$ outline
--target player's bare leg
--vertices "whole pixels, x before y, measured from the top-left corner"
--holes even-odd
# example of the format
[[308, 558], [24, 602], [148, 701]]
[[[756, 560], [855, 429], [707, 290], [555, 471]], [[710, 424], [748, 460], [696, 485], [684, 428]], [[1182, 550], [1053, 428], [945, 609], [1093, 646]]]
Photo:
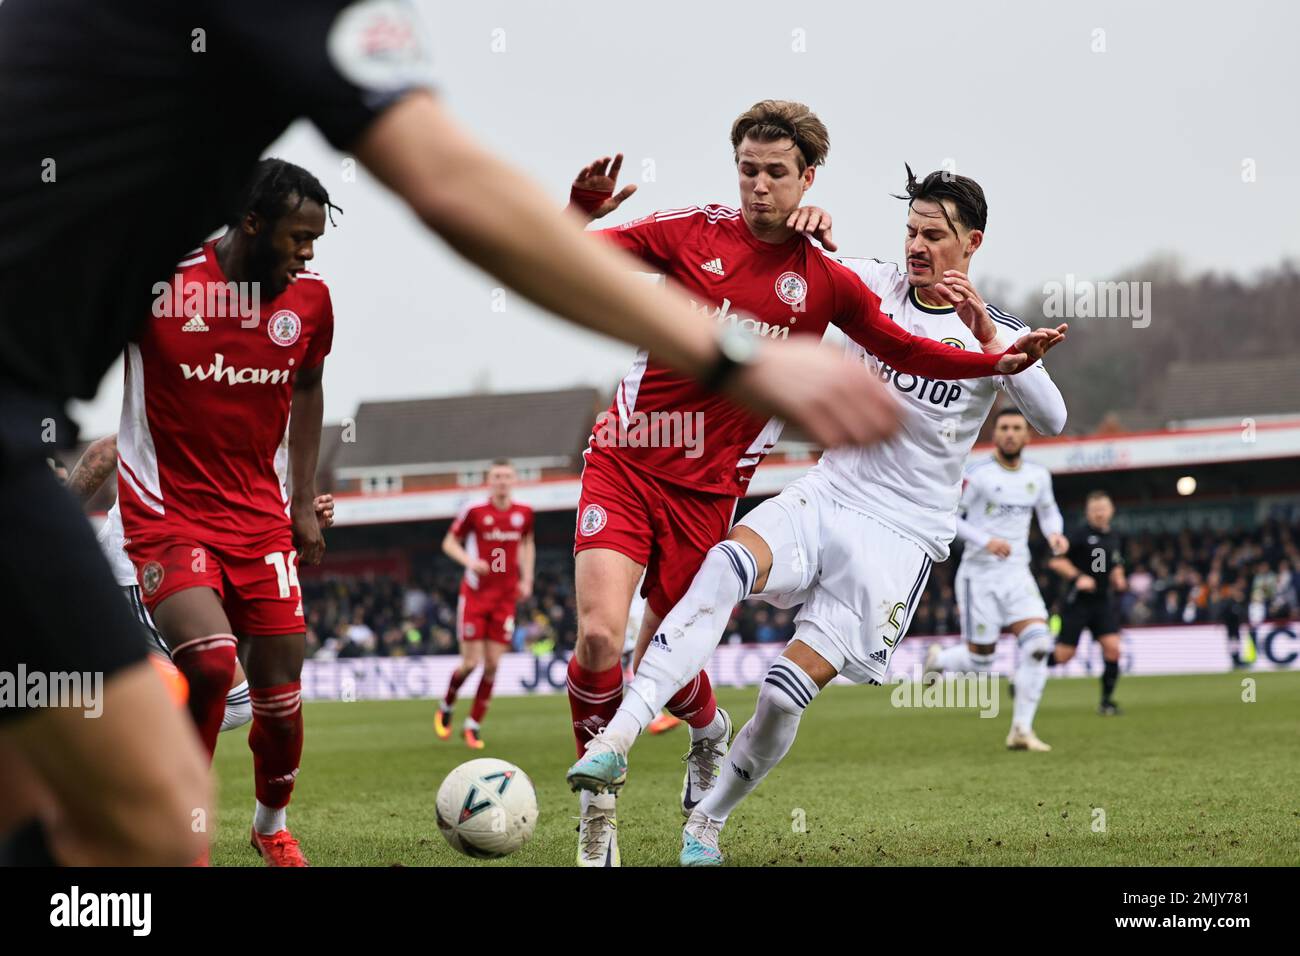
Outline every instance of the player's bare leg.
[[1098, 712], [1104, 716], [1115, 716], [1123, 713], [1113, 699], [1114, 690], [1119, 678], [1120, 642], [1119, 634], [1111, 633], [1100, 636], [1097, 640], [1102, 649], [1103, 665], [1103, 673], [1100, 679], [1102, 694]]
[[154, 622], [170, 649], [175, 666], [185, 675], [189, 685], [188, 706], [208, 756], [212, 757], [225, 713], [226, 697], [232, 686], [237, 662], [237, 643], [228, 618], [215, 591], [207, 587], [191, 587], [177, 592], [163, 599], [152, 611]]
[[737, 734], [726, 760], [732, 771], [721, 774], [716, 785], [689, 817], [684, 829], [680, 863], [689, 866], [719, 865], [723, 860], [718, 845], [720, 833], [729, 815], [782, 759], [793, 744], [802, 714], [814, 696], [837, 675], [835, 666], [798, 638], [799, 634], [814, 626], [804, 621], [784, 653], [771, 665], [759, 689], [758, 701], [754, 715]]
[[447, 691], [435, 715], [434, 728], [439, 739], [448, 740], [452, 733], [452, 716], [455, 702], [461, 685], [483, 661], [483, 640], [466, 641], [462, 635], [458, 635], [461, 641], [461, 657], [459, 666], [452, 674]]
[[464, 735], [467, 745], [474, 749], [484, 749], [484, 744], [480, 735], [481, 723], [487, 711], [500, 658], [510, 648], [506, 644], [491, 640], [482, 640], [483, 670], [476, 691], [470, 715], [465, 724]]
[[298, 772], [304, 737], [301, 701], [301, 676], [305, 647], [305, 634], [242, 636], [240, 643], [242, 662], [248, 675], [253, 709], [252, 728], [249, 735], [249, 747], [253, 754], [256, 801], [251, 838], [252, 845], [271, 866], [299, 867], [308, 865], [296, 840], [287, 828], [286, 811]]
[[176, 866], [189, 864], [205, 852], [210, 792], [206, 758], [185, 716], [176, 707], [147, 659], [111, 675], [104, 684], [102, 711], [97, 719], [87, 720], [81, 710], [52, 709], [0, 728], [0, 834], [32, 816], [40, 817], [54, 861], [67, 866]]
[[[575, 651], [569, 662], [567, 684], [577, 753], [582, 756], [586, 742], [607, 724], [617, 710], [622, 694], [621, 652], [632, 598], [645, 566], [612, 549], [594, 548], [581, 551], [575, 556], [575, 588], [578, 613], [578, 633]], [[618, 866], [619, 862], [614, 792], [595, 793], [582, 791], [578, 854], [579, 866]]]
[[1012, 623], [1009, 628], [1019, 643], [1019, 656], [1016, 667], [1012, 725], [1005, 745], [1010, 749], [1045, 752], [1052, 748], [1039, 739], [1033, 730], [1033, 722], [1048, 676], [1048, 657], [1053, 654], [1054, 640], [1046, 621], [1039, 619], [1028, 619]]

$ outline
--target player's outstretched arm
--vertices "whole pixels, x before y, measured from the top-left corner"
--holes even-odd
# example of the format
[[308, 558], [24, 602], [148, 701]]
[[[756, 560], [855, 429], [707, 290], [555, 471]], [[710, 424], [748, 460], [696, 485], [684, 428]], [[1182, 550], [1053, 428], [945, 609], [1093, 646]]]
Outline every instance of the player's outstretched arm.
[[91, 443], [76, 464], [67, 481], [67, 487], [80, 502], [85, 503], [97, 492], [109, 475], [115, 471], [117, 464], [117, 435], [113, 434]]
[[311, 369], [301, 369], [295, 377], [291, 403], [289, 434], [290, 480], [291, 501], [290, 506], [294, 545], [298, 551], [300, 563], [319, 564], [324, 554], [325, 544], [318, 515], [315, 484], [323, 417], [323, 363]]
[[[632, 275], [636, 261], [586, 237], [573, 218], [554, 208], [544, 193], [524, 176], [474, 143], [432, 95], [412, 94], [390, 107], [369, 126], [355, 145], [355, 153], [383, 183], [403, 197], [424, 222], [464, 256], [539, 305], [583, 327], [650, 350], [657, 358], [685, 375], [707, 382], [720, 365], [721, 353], [714, 324], [694, 312], [680, 291], [653, 287]], [[883, 399], [883, 387], [864, 369], [810, 343], [761, 343], [755, 358], [721, 380], [718, 390], [760, 413], [779, 415], [802, 426], [824, 447], [873, 441], [891, 434], [897, 426], [897, 410]]]
[[618, 152], [613, 158], [607, 157], [597, 158], [579, 171], [571, 187], [569, 209], [589, 222], [602, 218], [614, 211], [637, 190], [636, 184], [629, 184], [616, 194], [615, 190], [624, 155]]

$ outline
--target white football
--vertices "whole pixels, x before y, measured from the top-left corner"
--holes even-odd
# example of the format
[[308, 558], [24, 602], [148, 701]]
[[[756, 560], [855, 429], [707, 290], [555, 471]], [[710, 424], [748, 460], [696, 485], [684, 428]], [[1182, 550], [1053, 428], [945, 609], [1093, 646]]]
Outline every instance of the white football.
[[499, 858], [516, 851], [530, 839], [536, 826], [538, 811], [535, 789], [527, 774], [514, 764], [495, 758], [479, 758], [464, 763], [452, 770], [439, 787], [436, 800], [437, 823], [441, 833], [454, 850], [475, 858]]

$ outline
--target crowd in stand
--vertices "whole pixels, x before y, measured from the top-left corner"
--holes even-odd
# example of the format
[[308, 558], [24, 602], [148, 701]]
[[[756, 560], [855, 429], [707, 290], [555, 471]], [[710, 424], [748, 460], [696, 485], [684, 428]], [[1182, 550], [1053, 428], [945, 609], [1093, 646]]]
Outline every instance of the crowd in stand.
[[[1300, 611], [1300, 526], [1269, 522], [1249, 532], [1142, 533], [1123, 540], [1129, 591], [1117, 597], [1125, 625], [1184, 624], [1294, 618]], [[456, 614], [460, 569], [441, 558], [433, 567], [415, 572], [405, 583], [383, 575], [332, 577], [303, 582], [310, 657], [457, 653]], [[571, 560], [565, 555], [540, 552], [533, 596], [519, 603], [513, 639], [514, 649], [546, 654], [573, 649], [577, 625]], [[953, 585], [958, 553], [947, 562], [934, 568], [908, 633], [918, 636], [958, 633], [959, 627]], [[735, 609], [724, 640], [730, 642], [785, 642], [794, 632], [794, 610], [780, 610], [752, 600]], [[1035, 567], [1041, 590], [1050, 610], [1056, 612], [1065, 593], [1059, 578], [1047, 569], [1042, 540], [1035, 540]]]

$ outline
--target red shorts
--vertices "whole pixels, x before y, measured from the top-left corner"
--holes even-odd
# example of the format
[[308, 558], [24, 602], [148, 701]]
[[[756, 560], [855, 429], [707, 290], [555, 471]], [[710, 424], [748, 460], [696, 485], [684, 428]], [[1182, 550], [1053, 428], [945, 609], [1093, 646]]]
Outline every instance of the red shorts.
[[689, 489], [626, 466], [614, 453], [594, 449], [586, 454], [575, 535], [575, 554], [591, 548], [607, 548], [618, 552], [647, 567], [641, 593], [653, 613], [663, 618], [684, 595], [710, 547], [725, 539], [731, 527], [737, 503], [737, 498]]
[[513, 597], [496, 594], [483, 595], [462, 589], [457, 609], [458, 637], [461, 642], [487, 640], [510, 646], [513, 641], [516, 602]]
[[200, 544], [195, 538], [182, 536], [163, 538], [131, 537], [126, 551], [135, 567], [143, 601], [151, 614], [160, 602], [179, 591], [196, 587], [210, 587], [217, 593], [236, 636], [296, 634], [306, 630], [297, 571], [297, 554], [287, 528], [283, 538], [249, 552], [239, 548]]

